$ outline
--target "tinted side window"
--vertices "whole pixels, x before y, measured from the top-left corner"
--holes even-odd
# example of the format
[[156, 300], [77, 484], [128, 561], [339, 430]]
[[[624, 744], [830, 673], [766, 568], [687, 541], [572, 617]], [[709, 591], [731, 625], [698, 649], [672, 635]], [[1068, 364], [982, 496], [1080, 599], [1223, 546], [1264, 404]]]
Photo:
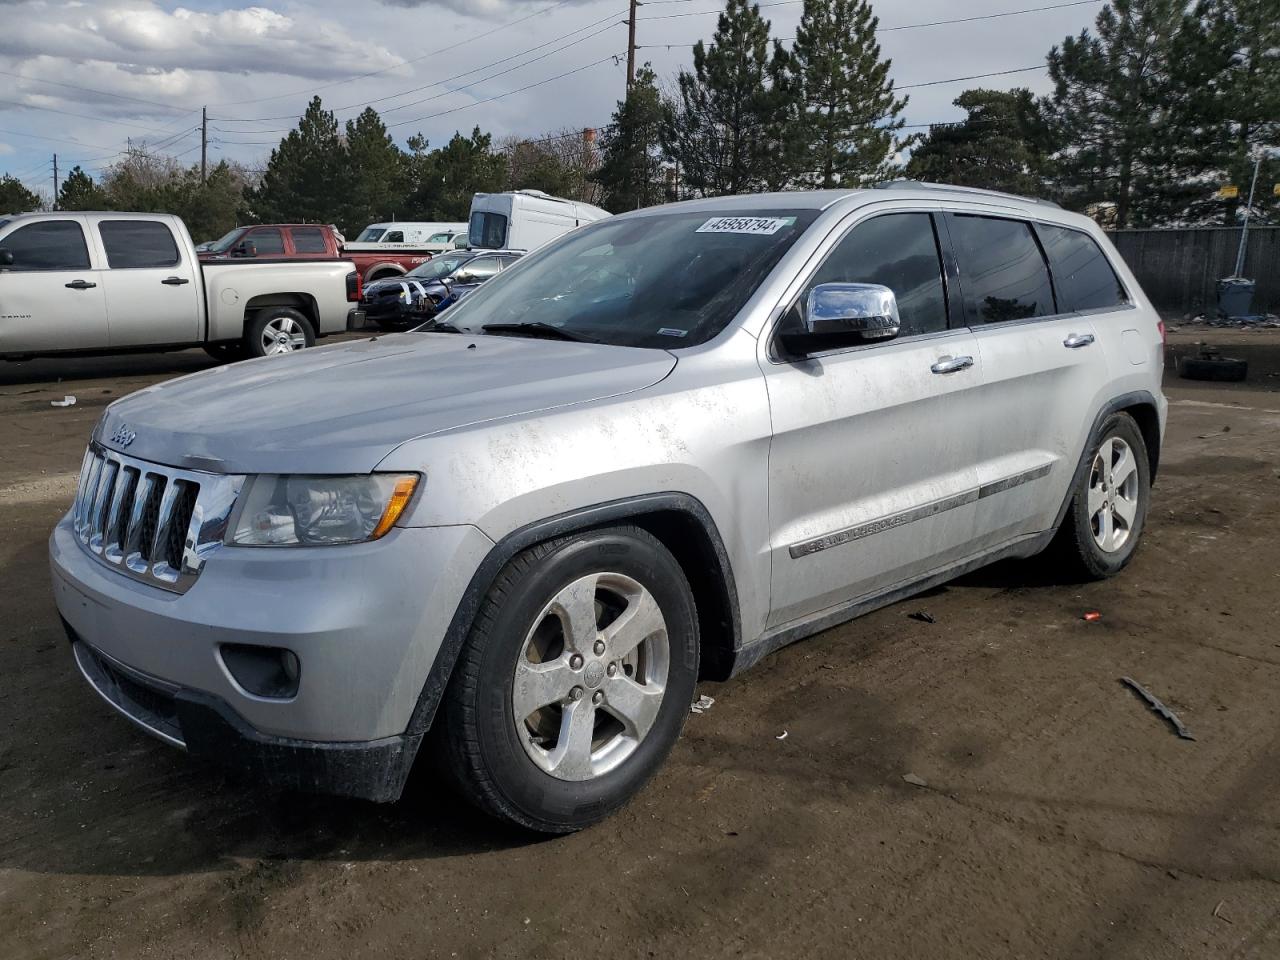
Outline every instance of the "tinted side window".
[[482, 257], [469, 261], [461, 268], [459, 272], [478, 279], [485, 279], [496, 275], [500, 268], [498, 258], [490, 257]]
[[944, 330], [947, 326], [946, 298], [938, 245], [931, 215], [923, 213], [882, 214], [858, 225], [836, 246], [806, 288], [804, 296], [817, 284], [833, 282], [873, 283], [888, 287], [895, 295], [901, 320], [900, 337]]
[[1076, 311], [1111, 307], [1128, 303], [1128, 297], [1108, 260], [1094, 239], [1084, 232], [1062, 227], [1037, 224], [1036, 228], [1051, 264], [1061, 309]]
[[179, 264], [179, 252], [170, 230], [165, 224], [153, 221], [100, 221], [98, 228], [105, 250], [109, 267], [113, 269], [148, 268], [160, 268]]
[[391, 243], [400, 243], [404, 242], [404, 235], [403, 231], [388, 231], [382, 238], [382, 242]]
[[283, 238], [280, 229], [254, 229], [244, 239], [255, 244], [257, 256], [284, 255]]
[[18, 228], [0, 241], [0, 246], [13, 254], [14, 262], [8, 269], [17, 271], [89, 269], [90, 265], [89, 256], [82, 228], [78, 222], [56, 220], [32, 224]]
[[1047, 266], [1029, 224], [1022, 221], [968, 215], [952, 214], [949, 220], [950, 232], [960, 270], [966, 321], [972, 325], [1053, 315], [1056, 310]]
[[327, 248], [323, 232], [320, 228], [296, 228], [291, 231], [295, 253], [327, 253]]

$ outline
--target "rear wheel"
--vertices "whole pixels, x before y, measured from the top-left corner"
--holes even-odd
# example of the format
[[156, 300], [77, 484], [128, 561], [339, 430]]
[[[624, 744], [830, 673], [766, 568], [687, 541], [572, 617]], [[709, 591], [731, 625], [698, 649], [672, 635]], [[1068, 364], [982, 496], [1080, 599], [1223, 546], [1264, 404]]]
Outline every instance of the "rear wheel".
[[260, 309], [246, 326], [244, 348], [248, 356], [256, 357], [285, 354], [313, 346], [315, 342], [315, 332], [310, 320], [302, 312], [290, 307], [277, 306]]
[[487, 595], [457, 665], [433, 732], [437, 749], [463, 795], [490, 814], [538, 831], [564, 834], [604, 819], [642, 788], [668, 755], [682, 728], [698, 673], [698, 638], [694, 602], [682, 570], [662, 544], [638, 527], [620, 527], [569, 536], [531, 548], [508, 563]]
[[1136, 422], [1127, 414], [1117, 413], [1107, 418], [1095, 439], [1089, 466], [1078, 484], [1054, 544], [1056, 558], [1066, 573], [1090, 579], [1102, 579], [1116, 574], [1129, 562], [1137, 548], [1145, 523], [1150, 497], [1150, 469], [1147, 447]]

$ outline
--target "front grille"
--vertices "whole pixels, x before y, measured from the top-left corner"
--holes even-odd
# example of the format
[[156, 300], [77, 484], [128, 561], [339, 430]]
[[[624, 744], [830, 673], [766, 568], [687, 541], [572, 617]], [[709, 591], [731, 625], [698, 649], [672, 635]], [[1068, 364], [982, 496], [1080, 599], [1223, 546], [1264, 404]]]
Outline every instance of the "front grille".
[[202, 569], [206, 558], [222, 543], [230, 513], [245, 478], [176, 469], [139, 460], [93, 445], [86, 451], [72, 514], [73, 528], [82, 545], [97, 558], [127, 576], [179, 593], [187, 591]]

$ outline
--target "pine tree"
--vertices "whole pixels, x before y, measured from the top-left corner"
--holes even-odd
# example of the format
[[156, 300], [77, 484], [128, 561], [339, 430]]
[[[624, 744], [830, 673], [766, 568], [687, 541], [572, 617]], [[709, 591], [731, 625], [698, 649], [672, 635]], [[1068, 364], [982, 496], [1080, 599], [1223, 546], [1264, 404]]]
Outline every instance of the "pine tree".
[[259, 187], [246, 195], [249, 217], [259, 222], [290, 222], [299, 221], [340, 224], [345, 233], [364, 225], [345, 223], [346, 158], [337, 122], [332, 112], [324, 111], [319, 97], [314, 97], [308, 106], [296, 129], [292, 130], [273, 151]]
[[1192, 181], [1203, 162], [1192, 92], [1205, 82], [1206, 58], [1185, 56], [1187, 51], [1202, 48], [1197, 20], [1186, 13], [1184, 0], [1114, 0], [1096, 16], [1096, 36], [1085, 30], [1049, 51], [1048, 68], [1056, 89], [1045, 105], [1060, 142], [1066, 145], [1057, 156], [1062, 197], [1080, 210], [1098, 203], [1113, 204], [1117, 228], [1176, 220], [1197, 190]]
[[967, 118], [959, 123], [936, 125], [913, 150], [905, 172], [910, 179], [991, 189], [1030, 196], [1048, 196], [1052, 191], [1049, 156], [1052, 151], [1051, 137], [1038, 103], [1029, 90], [1020, 88], [1008, 91], [973, 89], [965, 91], [952, 102], [967, 112]]
[[110, 208], [106, 194], [79, 165], [73, 167], [61, 185], [56, 202], [56, 209], [67, 211], [105, 210]]
[[370, 223], [390, 220], [399, 213], [403, 217], [404, 201], [407, 190], [405, 155], [395, 144], [378, 113], [369, 106], [354, 120], [346, 123], [345, 209], [343, 219], [348, 228], [357, 230]]
[[19, 213], [37, 210], [42, 206], [41, 198], [35, 193], [26, 188], [21, 181], [6, 173], [0, 180], [0, 213]]
[[482, 133], [477, 125], [468, 138], [457, 131], [445, 147], [429, 152], [427, 140], [419, 134], [407, 140], [410, 151], [406, 163], [412, 185], [405, 218], [465, 221], [469, 215], [472, 196], [477, 192], [495, 192], [503, 190], [507, 177], [506, 157], [492, 151], [492, 135]]
[[651, 65], [646, 63], [637, 73], [625, 99], [619, 102], [604, 136], [603, 160], [594, 178], [604, 189], [603, 205], [612, 212], [622, 212], [660, 203], [664, 198], [663, 174], [660, 139], [664, 108]]
[[677, 165], [684, 186], [703, 195], [739, 194], [761, 189], [776, 173], [777, 158], [770, 154], [769, 132], [774, 128], [781, 105], [770, 83], [769, 22], [761, 17], [758, 6], [745, 0], [727, 0], [725, 11], [720, 16], [710, 48], [699, 41], [693, 48], [693, 73], [681, 69], [678, 78], [678, 103], [669, 106], [661, 129], [664, 152]]
[[803, 106], [803, 124], [794, 132], [807, 144], [802, 181], [820, 187], [855, 186], [892, 176], [894, 155], [906, 145], [896, 137], [905, 121], [900, 117], [908, 98], [896, 98], [889, 75], [891, 61], [883, 58], [875, 35], [879, 20], [873, 14], [869, 0], [805, 0], [789, 65]]

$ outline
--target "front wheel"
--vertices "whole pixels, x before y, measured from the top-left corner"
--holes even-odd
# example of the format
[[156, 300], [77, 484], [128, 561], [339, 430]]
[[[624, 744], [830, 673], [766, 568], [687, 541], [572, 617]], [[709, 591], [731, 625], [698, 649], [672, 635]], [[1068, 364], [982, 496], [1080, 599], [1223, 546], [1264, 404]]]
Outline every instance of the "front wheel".
[[462, 795], [490, 814], [541, 832], [568, 833], [604, 819], [640, 790], [669, 754], [688, 714], [698, 670], [698, 631], [693, 597], [680, 566], [660, 542], [638, 527], [619, 527], [568, 536], [533, 547], [513, 559], [499, 575], [485, 599], [454, 672], [433, 732], [436, 747]]
[[1054, 545], [1058, 561], [1066, 572], [1089, 579], [1102, 579], [1116, 574], [1129, 562], [1136, 550], [1145, 524], [1150, 498], [1150, 463], [1144, 438], [1135, 421], [1128, 414], [1118, 413], [1107, 418], [1095, 439], [1088, 468], [1079, 481]]
[[267, 307], [258, 311], [246, 326], [244, 341], [246, 356], [258, 357], [285, 354], [313, 346], [315, 342], [315, 332], [310, 320], [297, 309], [286, 307]]

